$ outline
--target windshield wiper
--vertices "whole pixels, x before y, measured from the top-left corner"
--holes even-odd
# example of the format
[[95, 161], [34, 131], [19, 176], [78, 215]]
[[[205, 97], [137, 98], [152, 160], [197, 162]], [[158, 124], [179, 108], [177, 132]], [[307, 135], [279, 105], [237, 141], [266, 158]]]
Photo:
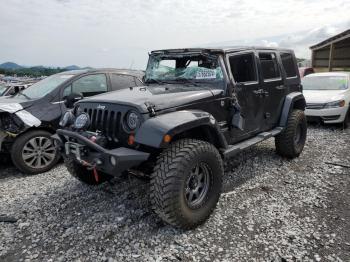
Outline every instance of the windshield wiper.
[[165, 80], [161, 80], [150, 78], [152, 79], [148, 79], [144, 82], [147, 83], [153, 83], [151, 82], [156, 83], [161, 85], [164, 84], [174, 84], [173, 82]]
[[161, 81], [160, 81], [156, 79], [151, 78], [149, 79], [148, 79], [144, 82], [146, 83], [150, 83], [155, 82], [153, 83], [161, 84]]
[[200, 86], [198, 83], [193, 80], [185, 78], [177, 78], [183, 82], [188, 83], [198, 87], [199, 86]]

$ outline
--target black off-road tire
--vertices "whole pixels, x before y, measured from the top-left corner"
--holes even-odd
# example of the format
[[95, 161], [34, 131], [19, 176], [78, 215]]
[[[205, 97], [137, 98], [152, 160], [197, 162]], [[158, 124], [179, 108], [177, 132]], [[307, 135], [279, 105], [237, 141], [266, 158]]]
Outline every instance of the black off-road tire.
[[[178, 228], [187, 229], [191, 229], [196, 227], [206, 221], [215, 208], [221, 193], [222, 183], [222, 176], [224, 172], [222, 159], [217, 149], [211, 144], [203, 141], [191, 139], [183, 139], [175, 142], [162, 152], [158, 158], [154, 171], [151, 176], [150, 197], [153, 209], [160, 217], [164, 221], [169, 224]], [[210, 170], [205, 174], [211, 174], [207, 177], [210, 177], [206, 193], [201, 199], [197, 206], [190, 207], [186, 193], [186, 187], [188, 190], [188, 180], [191, 176], [193, 168], [200, 165]]]
[[[32, 139], [39, 138], [39, 137], [47, 139], [47, 141], [51, 140], [51, 133], [43, 130], [32, 130], [17, 137], [11, 148], [11, 158], [14, 165], [22, 172], [26, 174], [37, 174], [45, 172], [50, 170], [56, 165], [60, 158], [60, 154], [56, 150], [50, 151], [55, 153], [52, 161], [46, 166], [41, 168], [34, 168], [30, 166], [25, 162], [23, 154], [23, 150], [27, 143]], [[54, 147], [52, 143], [53, 149]]]
[[283, 157], [292, 158], [298, 157], [301, 153], [304, 147], [306, 141], [307, 133], [307, 123], [304, 111], [300, 110], [293, 110], [290, 114], [288, 120], [287, 125], [283, 132], [275, 137], [275, 144], [277, 153]]
[[86, 184], [91, 185], [98, 185], [111, 180], [113, 177], [107, 174], [100, 171], [98, 171], [98, 181], [96, 181], [93, 171], [88, 169], [75, 161], [74, 159], [70, 158], [64, 157], [64, 162], [67, 169], [71, 175], [80, 181]]

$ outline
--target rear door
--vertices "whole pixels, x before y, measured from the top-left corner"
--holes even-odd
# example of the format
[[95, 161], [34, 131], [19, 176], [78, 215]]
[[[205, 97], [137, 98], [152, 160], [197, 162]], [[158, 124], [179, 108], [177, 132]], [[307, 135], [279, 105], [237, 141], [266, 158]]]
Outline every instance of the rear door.
[[287, 91], [287, 86], [283, 83], [282, 73], [280, 65], [280, 61], [278, 57], [278, 53], [273, 51], [258, 51], [259, 62], [261, 82], [260, 96], [264, 100], [263, 113], [263, 117], [262, 130], [268, 130], [275, 126], [280, 118], [280, 114], [283, 104], [285, 96]]
[[243, 131], [237, 128], [233, 128], [231, 134], [232, 139], [231, 144], [245, 138], [251, 136], [260, 131], [261, 125], [261, 121], [263, 116], [262, 109], [264, 105], [264, 99], [259, 93], [259, 89], [260, 89], [257, 64], [257, 58], [254, 51], [250, 51], [248, 52], [241, 52], [232, 54], [228, 56], [228, 63], [230, 67], [230, 72], [235, 82], [235, 92], [241, 108], [241, 114], [244, 120]]

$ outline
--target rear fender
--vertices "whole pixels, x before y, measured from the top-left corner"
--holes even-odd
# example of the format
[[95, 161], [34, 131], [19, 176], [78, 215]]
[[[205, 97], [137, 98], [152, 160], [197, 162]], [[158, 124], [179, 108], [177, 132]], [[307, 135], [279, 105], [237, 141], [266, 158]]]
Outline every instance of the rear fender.
[[287, 124], [288, 119], [289, 115], [293, 109], [299, 109], [304, 111], [306, 106], [306, 102], [304, 97], [302, 93], [300, 92], [293, 92], [289, 94], [288, 94], [285, 99], [281, 115], [279, 124], [281, 127], [285, 127]]

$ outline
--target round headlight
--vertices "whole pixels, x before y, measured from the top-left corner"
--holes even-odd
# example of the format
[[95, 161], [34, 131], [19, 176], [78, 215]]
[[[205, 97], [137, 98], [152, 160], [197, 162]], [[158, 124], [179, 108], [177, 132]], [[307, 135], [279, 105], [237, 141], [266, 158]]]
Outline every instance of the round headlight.
[[139, 125], [140, 121], [139, 116], [136, 112], [132, 111], [130, 111], [127, 115], [126, 121], [127, 125], [127, 127], [131, 130], [135, 130]]
[[75, 116], [74, 115], [71, 111], [67, 111], [63, 116], [60, 121], [59, 124], [62, 127], [66, 127], [74, 123]]
[[81, 114], [75, 119], [74, 128], [78, 129], [82, 129], [87, 130], [90, 125], [90, 118], [88, 114], [84, 113]]

